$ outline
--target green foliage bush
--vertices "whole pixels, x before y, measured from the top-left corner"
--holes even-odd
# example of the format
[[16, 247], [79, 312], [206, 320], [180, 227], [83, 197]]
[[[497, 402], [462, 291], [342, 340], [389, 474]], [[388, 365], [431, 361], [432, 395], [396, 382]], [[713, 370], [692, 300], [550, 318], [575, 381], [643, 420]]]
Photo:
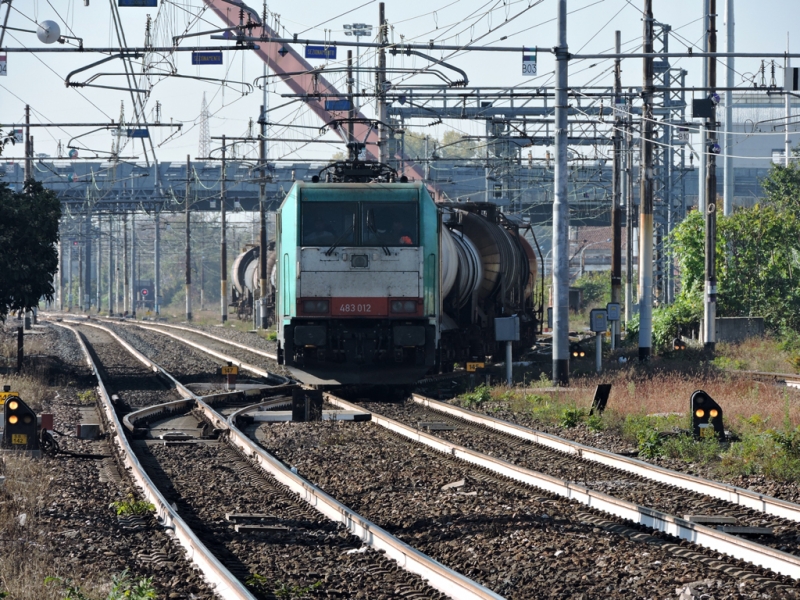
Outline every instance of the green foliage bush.
[[575, 407], [569, 407], [564, 409], [561, 416], [560, 425], [565, 428], [572, 428], [577, 426], [581, 422], [585, 415], [585, 410]]
[[122, 516], [127, 516], [131, 515], [144, 516], [150, 514], [155, 510], [155, 506], [151, 503], [143, 500], [137, 500], [133, 495], [129, 495], [126, 500], [112, 502], [109, 507], [115, 510], [116, 514]]
[[461, 404], [466, 408], [476, 408], [487, 402], [491, 399], [490, 388], [484, 384], [478, 386], [471, 392], [461, 395]]

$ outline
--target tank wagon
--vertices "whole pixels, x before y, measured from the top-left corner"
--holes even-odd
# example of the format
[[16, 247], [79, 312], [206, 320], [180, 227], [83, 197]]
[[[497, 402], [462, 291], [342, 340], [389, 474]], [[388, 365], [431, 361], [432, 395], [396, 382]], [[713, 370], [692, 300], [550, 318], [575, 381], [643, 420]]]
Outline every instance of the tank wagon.
[[516, 315], [521, 319], [518, 349], [532, 346], [541, 322], [541, 306], [535, 302], [536, 262], [534, 252], [520, 232], [520, 224], [503, 215], [490, 203], [436, 204], [421, 183], [382, 181], [369, 182], [297, 182], [285, 198], [277, 214], [274, 278], [279, 361], [301, 382], [316, 385], [382, 385], [409, 386], [428, 373], [452, 370], [454, 362], [483, 361], [487, 355], [502, 355], [494, 336], [494, 318]]
[[[255, 301], [259, 298], [260, 283], [259, 278], [259, 245], [248, 245], [243, 252], [236, 257], [232, 266], [232, 300], [229, 306], [235, 310], [240, 320], [248, 320], [252, 318]], [[274, 323], [274, 279], [275, 241], [268, 243], [267, 250], [267, 275], [272, 281], [268, 281], [266, 310], [269, 324]]]

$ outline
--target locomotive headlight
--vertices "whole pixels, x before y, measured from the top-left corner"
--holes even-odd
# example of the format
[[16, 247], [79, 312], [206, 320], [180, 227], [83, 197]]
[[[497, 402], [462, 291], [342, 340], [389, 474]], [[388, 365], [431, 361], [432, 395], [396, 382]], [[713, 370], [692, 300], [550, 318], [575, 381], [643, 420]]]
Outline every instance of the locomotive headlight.
[[311, 313], [318, 314], [327, 313], [329, 309], [329, 300], [303, 300], [303, 312], [308, 314]]
[[395, 300], [391, 302], [391, 312], [396, 313], [415, 313], [417, 309], [417, 305], [416, 301], [412, 300]]

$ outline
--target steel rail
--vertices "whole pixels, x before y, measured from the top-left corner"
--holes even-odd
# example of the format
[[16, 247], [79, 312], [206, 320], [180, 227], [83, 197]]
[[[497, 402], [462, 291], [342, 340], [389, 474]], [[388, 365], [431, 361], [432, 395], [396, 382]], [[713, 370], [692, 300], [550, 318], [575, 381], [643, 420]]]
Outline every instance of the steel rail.
[[[349, 532], [363, 540], [365, 544], [378, 551], [382, 551], [402, 568], [420, 576], [436, 589], [456, 600], [503, 600], [501, 596], [437, 561], [402, 541], [338, 501], [301, 476], [293, 472], [280, 461], [268, 453], [227, 419], [203, 401], [199, 399], [198, 406], [214, 426], [229, 429], [228, 441], [239, 449], [263, 470], [294, 492], [319, 512], [331, 520], [343, 524]], [[241, 410], [252, 410], [257, 404]]]
[[[456, 600], [505, 600], [501, 596], [459, 573], [445, 566], [402, 541], [333, 498], [304, 478], [294, 473], [277, 459], [268, 453], [211, 406], [209, 403], [232, 394], [226, 393], [199, 398], [161, 369], [165, 373], [194, 397], [197, 407], [215, 427], [227, 430], [227, 441], [238, 448], [260, 468], [293, 491], [322, 515], [345, 526], [349, 532], [362, 539], [365, 544], [378, 551], [382, 551], [402, 568], [426, 579], [431, 586]], [[124, 347], [150, 367], [161, 368], [123, 341]], [[269, 401], [248, 406], [238, 411], [234, 415], [264, 404], [282, 404], [286, 401]], [[104, 397], [107, 410], [115, 417], [107, 391]], [[174, 401], [154, 407], [148, 407], [149, 410], [163, 408], [180, 401]], [[139, 467], [142, 476], [152, 483], [141, 468], [135, 455], [130, 454]], [[114, 333], [100, 325], [92, 325], [119, 339]], [[87, 349], [83, 346], [87, 358], [91, 360]], [[228, 596], [222, 595], [226, 598], [239, 598], [239, 596]], [[178, 516], [168, 504], [168, 510]], [[76, 331], [70, 327], [77, 337], [82, 341]], [[102, 383], [98, 374], [98, 382]], [[97, 374], [94, 365], [90, 363]]]
[[443, 413], [494, 429], [503, 433], [614, 468], [622, 470], [644, 478], [702, 494], [788, 520], [800, 522], [800, 505], [731, 485], [708, 480], [674, 471], [636, 459], [623, 456], [537, 431], [489, 416], [482, 415], [413, 393], [412, 400], [426, 407]]
[[237, 366], [242, 369], [250, 372], [264, 378], [274, 378], [277, 376], [255, 366], [254, 366], [201, 345], [171, 333], [163, 331], [151, 326], [142, 325], [137, 323], [136, 326], [146, 330], [153, 331], [169, 337], [212, 356]]
[[[136, 456], [125, 435], [120, 421], [114, 410], [110, 396], [83, 338], [71, 325], [54, 323], [54, 325], [65, 328], [72, 332], [76, 337], [88, 364], [97, 378], [102, 408], [108, 421], [113, 439], [122, 453], [122, 459], [133, 479], [149, 502], [155, 505], [159, 520], [164, 528], [173, 530], [175, 537], [187, 551], [187, 558], [199, 568], [208, 582], [215, 586], [216, 590], [223, 598], [235, 600], [257, 600], [243, 584], [219, 561], [197, 537], [193, 531], [170, 505], [147, 474]], [[140, 361], [142, 356], [138, 352], [133, 354]]]
[[[435, 436], [425, 433], [373, 412], [372, 422], [407, 438], [446, 454], [520, 482], [581, 503], [585, 505], [663, 532], [713, 550], [800, 580], [800, 557], [777, 550], [674, 516], [593, 490], [586, 487], [531, 470], [446, 441]], [[343, 408], [358, 410], [359, 406], [325, 393], [326, 400]]]
[[252, 348], [240, 343], [234, 342], [208, 333], [194, 328], [158, 323], [152, 327], [163, 327], [173, 329], [181, 330], [193, 333], [236, 347], [246, 350], [249, 352], [263, 356], [272, 360], [277, 361], [277, 355], [264, 351]]

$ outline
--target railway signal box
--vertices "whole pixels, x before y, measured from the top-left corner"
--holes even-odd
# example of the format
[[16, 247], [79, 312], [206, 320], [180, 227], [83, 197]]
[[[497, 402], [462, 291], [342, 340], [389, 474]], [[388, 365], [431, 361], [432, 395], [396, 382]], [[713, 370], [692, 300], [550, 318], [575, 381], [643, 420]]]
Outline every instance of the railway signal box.
[[2, 448], [12, 450], [39, 450], [37, 414], [17, 396], [10, 396], [5, 399], [4, 410], [4, 427], [2, 439]]
[[719, 404], [705, 392], [701, 390], [696, 390], [691, 397], [690, 404], [692, 419], [692, 428], [694, 437], [700, 437], [713, 428], [714, 433], [721, 441], [725, 439], [725, 435], [723, 421], [723, 411]]

